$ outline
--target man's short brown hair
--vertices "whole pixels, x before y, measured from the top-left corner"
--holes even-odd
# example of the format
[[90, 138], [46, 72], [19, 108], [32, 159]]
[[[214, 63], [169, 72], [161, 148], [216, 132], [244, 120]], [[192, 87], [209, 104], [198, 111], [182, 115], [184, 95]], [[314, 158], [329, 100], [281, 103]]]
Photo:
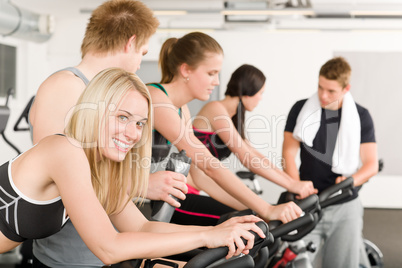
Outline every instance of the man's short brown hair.
[[134, 35], [136, 36], [135, 43], [136, 47], [138, 48], [145, 44], [150, 37], [156, 32], [159, 22], [150, 9], [140, 1], [132, 0], [110, 0], [105, 2], [94, 10], [87, 26], [85, 35], [81, 47], [81, 53], [83, 58], [89, 51], [102, 54], [109, 52], [116, 52], [122, 49], [129, 39]]
[[351, 69], [351, 68], [348, 62], [342, 57], [336, 57], [326, 62], [321, 68], [319, 74], [319, 76], [323, 76], [325, 78], [329, 80], [335, 80], [344, 88], [350, 83]]

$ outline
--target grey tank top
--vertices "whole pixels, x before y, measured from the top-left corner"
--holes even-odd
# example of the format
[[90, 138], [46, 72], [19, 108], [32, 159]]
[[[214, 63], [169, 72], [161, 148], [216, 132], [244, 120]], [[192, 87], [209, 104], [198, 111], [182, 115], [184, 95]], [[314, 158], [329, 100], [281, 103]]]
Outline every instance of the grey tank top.
[[[83, 241], [74, 227], [69, 219], [61, 230], [55, 234], [46, 238], [34, 240], [33, 245], [33, 254], [39, 261], [49, 267], [59, 268], [73, 267], [88, 268], [101, 267], [104, 265], [88, 248]], [[59, 71], [63, 71], [65, 70], [70, 71], [78, 77], [87, 85], [90, 81], [77, 68], [69, 67]], [[32, 127], [30, 124], [31, 130], [32, 132]]]

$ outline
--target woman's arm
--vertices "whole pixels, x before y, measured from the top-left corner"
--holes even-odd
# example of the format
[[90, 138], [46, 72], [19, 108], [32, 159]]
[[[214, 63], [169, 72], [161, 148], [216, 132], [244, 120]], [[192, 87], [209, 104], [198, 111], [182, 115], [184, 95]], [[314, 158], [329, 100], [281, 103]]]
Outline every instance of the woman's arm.
[[[261, 161], [256, 163], [263, 163], [266, 161], [268, 161], [259, 171], [267, 172], [267, 169], [264, 169], [265, 166], [269, 165], [269, 169], [272, 173], [271, 177], [267, 177], [257, 172], [255, 173], [283, 187], [289, 191], [298, 194], [298, 197], [302, 199], [307, 197], [312, 194], [317, 194], [318, 190], [314, 188], [312, 181], [307, 181], [295, 180], [285, 172], [277, 167], [273, 164], [264, 156], [254, 148], [249, 145], [247, 140], [244, 142], [247, 143], [250, 148], [250, 151], [254, 151], [255, 155], [260, 155]], [[280, 160], [283, 162], [283, 159]]]
[[[212, 248], [221, 246], [215, 240], [219, 240], [222, 235], [217, 232], [227, 233], [223, 236], [226, 236], [228, 231], [233, 231], [233, 239], [237, 239], [237, 235], [242, 236], [248, 240], [249, 240], [245, 249], [243, 245], [239, 245], [244, 248], [243, 253], [247, 254], [249, 249], [253, 246], [253, 242], [249, 232], [247, 231], [251, 230], [254, 231], [262, 237], [264, 237], [263, 232], [254, 224], [262, 219], [251, 215], [240, 217], [235, 217], [217, 226], [202, 226], [180, 225], [168, 223], [151, 221], [145, 221], [140, 230], [133, 229], [132, 221], [133, 222], [137, 221], [137, 214], [139, 213], [137, 207], [130, 201], [123, 211], [110, 217], [114, 225], [120, 232], [133, 231], [137, 231], [155, 234], [157, 236], [156, 240], [149, 240], [150, 244], [149, 247], [153, 248], [158, 247], [159, 252], [157, 257], [172, 255], [172, 249], [169, 247], [173, 247], [175, 251], [184, 252], [189, 250], [182, 247], [185, 246], [185, 242], [180, 240], [184, 237], [188, 235], [192, 236], [195, 233], [203, 233], [202, 235], [208, 241], [206, 247]], [[239, 249], [235, 252], [233, 247], [230, 253], [230, 258], [233, 254], [237, 255], [242, 251]], [[177, 236], [171, 236], [170, 233], [173, 233]], [[171, 241], [174, 239], [177, 239], [180, 241]], [[231, 242], [227, 245], [231, 247]], [[230, 237], [228, 241], [232, 241]]]
[[298, 181], [294, 180], [288, 175], [277, 167], [266, 157], [253, 147], [251, 145], [248, 141], [243, 139], [237, 130], [223, 105], [218, 102], [208, 103], [208, 109], [207, 113], [204, 113], [205, 119], [208, 120], [213, 130], [235, 155], [239, 159], [242, 164], [252, 172], [294, 193], [298, 193], [301, 199], [318, 192], [314, 188], [312, 182], [308, 181]]
[[[210, 247], [228, 246], [231, 250], [229, 255], [237, 254], [250, 249], [253, 238], [247, 230], [253, 230], [263, 235], [254, 223], [259, 219], [250, 217], [234, 220], [217, 228], [195, 227], [188, 227], [184, 233], [184, 227], [167, 224], [148, 222], [131, 201], [118, 215], [111, 216], [116, 227], [124, 230], [129, 228], [130, 232], [117, 232], [95, 195], [90, 178], [91, 174], [88, 162], [83, 150], [71, 144], [66, 138], [61, 144], [53, 144], [46, 162], [46, 169], [58, 188], [69, 217], [83, 240], [91, 251], [105, 264], [110, 264], [129, 259], [142, 258], [154, 258], [183, 252], [203, 246]], [[241, 243], [240, 235], [250, 241], [247, 245]]]
[[153, 100], [154, 114], [154, 128], [177, 147], [180, 150], [186, 150], [187, 155], [192, 158], [193, 163], [212, 179], [229, 194], [247, 207], [255, 211], [265, 220], [279, 219], [285, 223], [296, 218], [301, 214], [301, 210], [293, 203], [289, 203], [279, 206], [272, 206], [266, 202], [254, 193], [234, 174], [229, 169], [225, 168], [219, 160], [212, 156], [208, 150], [194, 135], [191, 122], [191, 117], [187, 106], [183, 106], [183, 121], [180, 117], [168, 97], [158, 90], [154, 88], [149, 88]]
[[248, 208], [234, 198], [221, 188], [214, 180], [207, 176], [204, 172], [194, 165], [191, 165], [190, 174], [195, 185], [197, 189], [199, 189], [205, 192], [214, 199], [236, 210], [244, 210]]

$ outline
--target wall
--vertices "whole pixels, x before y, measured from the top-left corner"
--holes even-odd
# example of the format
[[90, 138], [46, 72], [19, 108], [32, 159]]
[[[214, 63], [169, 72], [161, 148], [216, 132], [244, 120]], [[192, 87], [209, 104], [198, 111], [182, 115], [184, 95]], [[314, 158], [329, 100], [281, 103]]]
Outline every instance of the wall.
[[[267, 76], [267, 87], [262, 102], [253, 112], [248, 114], [249, 124], [253, 129], [249, 137], [258, 148], [266, 155], [270, 156], [275, 163], [279, 162], [283, 138], [282, 134], [287, 113], [295, 101], [309, 96], [314, 93], [317, 87], [317, 74], [321, 65], [331, 57], [335, 51], [392, 51], [396, 52], [402, 50], [402, 32], [378, 32], [331, 31], [325, 32], [312, 31], [296, 32], [289, 31], [277, 32], [272, 32], [254, 30], [224, 31], [208, 32], [223, 46], [225, 53], [225, 58], [221, 75], [221, 95], [232, 71], [243, 63], [253, 64], [261, 69]], [[23, 58], [20, 63], [21, 69], [18, 77], [19, 91], [25, 93], [12, 102], [13, 113], [7, 133], [23, 150], [30, 147], [26, 144], [30, 137], [27, 133], [15, 135], [10, 128], [14, 123], [29, 97], [35, 93], [41, 81], [54, 71], [60, 68], [76, 64], [80, 59], [79, 48], [85, 28], [87, 17], [57, 21], [56, 33], [47, 44], [38, 45], [29, 43], [21, 43]], [[391, 189], [400, 189], [402, 185], [400, 176], [391, 176], [378, 175], [369, 182], [362, 190], [362, 199], [365, 206], [376, 207], [402, 207], [402, 197]], [[150, 44], [150, 52], [144, 57], [144, 61], [157, 61], [160, 46], [167, 37], [184, 35], [183, 31], [171, 33], [161, 32], [152, 37]], [[264, 180], [262, 184], [265, 190], [264, 198], [273, 204], [282, 189]], [[13, 152], [1, 140], [0, 145], [2, 163], [13, 156]], [[239, 164], [232, 164], [232, 170], [242, 169]]]
[[[51, 74], [57, 70], [67, 66], [73, 66], [80, 61], [80, 44], [85, 31], [87, 17], [84, 16], [78, 19], [70, 19], [56, 20], [56, 31], [49, 41], [45, 43], [39, 43], [24, 41], [10, 37], [0, 38], [0, 42], [8, 45], [17, 46], [17, 98], [9, 100], [9, 105], [11, 112], [6, 131], [5, 133], [8, 139], [21, 151], [29, 149], [32, 145], [29, 132], [14, 132], [13, 127], [21, 113], [32, 96], [34, 96], [41, 83]], [[16, 152], [3, 141], [0, 136], [0, 164], [15, 156]], [[6, 101], [0, 98], [0, 106]], [[25, 126], [23, 121], [21, 125]]]
[[[32, 146], [28, 132], [14, 132], [13, 127], [21, 113], [30, 99], [35, 93], [41, 82], [45, 79], [48, 72], [48, 44], [40, 44], [17, 40], [10, 37], [4, 38], [0, 38], [0, 42], [17, 48], [17, 70], [16, 93], [16, 98], [10, 98], [9, 102], [10, 112], [10, 116], [5, 133], [6, 137], [21, 151], [24, 151]], [[2, 137], [0, 137], [0, 164], [17, 155], [17, 153], [3, 141]], [[5, 105], [5, 98], [0, 98], [0, 105]], [[21, 126], [25, 126], [23, 121]]]

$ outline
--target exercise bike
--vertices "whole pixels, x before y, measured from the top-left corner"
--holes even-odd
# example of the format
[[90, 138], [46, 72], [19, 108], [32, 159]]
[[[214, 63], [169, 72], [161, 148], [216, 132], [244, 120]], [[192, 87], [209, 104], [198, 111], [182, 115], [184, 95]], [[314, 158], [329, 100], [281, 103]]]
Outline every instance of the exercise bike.
[[[318, 202], [318, 196], [313, 195], [298, 203], [304, 212], [303, 216], [287, 224], [282, 224], [279, 222], [274, 226], [274, 222], [269, 222], [273, 229], [273, 234], [269, 235], [270, 239], [266, 239], [263, 246], [259, 246], [258, 250], [244, 258], [249, 259], [249, 263], [250, 267], [262, 268], [266, 266], [270, 255], [270, 247], [274, 247], [282, 236], [290, 240], [298, 240], [311, 231], [318, 222], [320, 209]], [[187, 261], [187, 267], [194, 264], [192, 260], [194, 258], [197, 260], [202, 259], [205, 260], [200, 267], [224, 267], [246, 267], [242, 260], [231, 260], [230, 265], [219, 261], [213, 265], [208, 262], [215, 261], [216, 257], [210, 258], [209, 253], [204, 253], [211, 251], [202, 249], [197, 249], [192, 251], [172, 256], [168, 256], [162, 260], [145, 260], [145, 267], [149, 268], [158, 263], [172, 267], [176, 267], [175, 264], [169, 265], [170, 260], [183, 261]], [[151, 219], [159, 221], [170, 222], [174, 208], [163, 202], [159, 202], [159, 204], [153, 206]], [[218, 224], [230, 218], [236, 216], [255, 214], [252, 210], [246, 210], [242, 211], [237, 211], [229, 213], [220, 217]], [[180, 152], [178, 157], [182, 160], [178, 165], [181, 170], [185, 170], [185, 165], [189, 166], [190, 162], [184, 155], [180, 155], [184, 152]], [[176, 171], [174, 167], [167, 166], [167, 170]], [[179, 172], [186, 176], [187, 172]], [[171, 157], [167, 163], [171, 163]], [[221, 258], [227, 254], [221, 254]], [[289, 234], [292, 232], [297, 234]], [[201, 256], [203, 257], [193, 257], [195, 256]], [[234, 266], [238, 264], [240, 266]]]
[[[268, 224], [272, 237], [269, 241], [265, 242], [265, 245], [268, 249], [268, 256], [259, 262], [255, 262], [255, 268], [266, 268], [273, 264], [272, 260], [280, 248], [284, 241], [298, 241], [313, 230], [320, 219], [321, 213], [321, 208], [319, 204], [319, 199], [317, 195], [312, 195], [297, 202], [298, 206], [302, 209], [303, 213], [299, 218], [285, 224], [280, 221], [270, 221]], [[288, 252], [284, 254], [287, 258], [291, 258], [290, 254], [296, 255], [303, 252], [307, 248], [304, 248], [292, 253]], [[299, 259], [298, 261], [299, 265], [304, 261], [306, 264], [308, 260]], [[304, 265], [297, 267], [309, 267]], [[270, 266], [272, 267], [281, 267], [283, 266]]]
[[[241, 254], [228, 259], [225, 258], [228, 252], [228, 247], [222, 247], [210, 249], [201, 248], [172, 256], [167, 256], [162, 258], [147, 260], [138, 259], [129, 261], [132, 268], [139, 268], [143, 262], [143, 268], [152, 268], [156, 265], [162, 265], [167, 267], [178, 268], [177, 261], [184, 262], [182, 261], [188, 262], [182, 267], [187, 268], [255, 268], [255, 259], [258, 259], [259, 252], [272, 237], [269, 232], [269, 227], [265, 222], [261, 221], [255, 224], [262, 230], [266, 237], [262, 238], [251, 230], [250, 232], [254, 234], [254, 246], [247, 255]], [[116, 265], [112, 265], [112, 267], [121, 267], [117, 263]]]
[[[227, 250], [219, 249], [203, 250], [205, 249], [197, 249], [186, 253], [166, 257], [173, 260], [188, 261], [185, 267], [197, 268], [210, 267], [224, 268], [222, 267], [230, 267], [234, 268], [239, 267], [245, 268], [246, 267], [265, 268], [269, 259], [271, 250], [276, 251], [276, 246], [279, 244], [282, 237], [291, 241], [299, 240], [314, 228], [318, 221], [320, 210], [318, 195], [312, 195], [307, 198], [302, 200], [298, 204], [305, 213], [301, 217], [285, 224], [278, 221], [271, 221], [269, 224], [269, 233], [266, 239], [262, 241], [259, 237], [253, 249], [248, 255], [228, 261], [223, 261], [223, 257], [227, 254]], [[218, 222], [218, 224], [232, 217], [255, 214], [252, 210], [248, 209], [247, 210], [231, 212], [221, 216]], [[146, 260], [145, 268], [150, 268], [154, 266], [147, 266], [147, 264], [153, 264], [160, 263], [158, 264], [170, 265], [164, 260]], [[196, 266], [193, 266], [195, 262], [197, 262]], [[262, 225], [262, 222], [257, 223]], [[172, 265], [171, 267], [177, 267]]]
[[[282, 237], [282, 247], [276, 251], [275, 255], [271, 257], [268, 268], [284, 267], [291, 268], [303, 268], [312, 267], [309, 258], [305, 253], [309, 251], [314, 252], [317, 246], [310, 242], [306, 245], [304, 241], [299, 239], [289, 239], [286, 237]], [[341, 183], [334, 185], [323, 191], [318, 195], [319, 201], [319, 206], [320, 210], [316, 213], [315, 224], [319, 222], [323, 214], [322, 209], [334, 204], [351, 196], [353, 187], [353, 179], [349, 178]], [[293, 193], [287, 192], [283, 192], [279, 198], [278, 203], [282, 203], [292, 201], [296, 203], [300, 202]]]
[[[308, 251], [316, 250], [316, 245], [309, 243], [306, 246], [302, 240], [298, 245], [286, 243], [277, 254], [276, 259], [270, 260], [270, 264], [267, 268], [278, 267], [311, 267], [306, 264], [305, 260], [299, 261], [303, 258], [296, 258], [298, 254], [303, 254]], [[338, 184], [334, 185], [323, 191], [319, 194], [320, 206], [321, 208], [325, 208], [351, 196], [353, 187], [353, 178], [348, 178], [348, 179]], [[367, 239], [363, 239], [365, 250], [370, 264], [372, 268], [384, 268], [383, 255], [380, 249], [373, 243]], [[247, 171], [240, 171], [236, 173], [240, 178], [249, 180], [253, 183], [251, 187], [257, 185], [257, 188], [251, 189], [255, 192], [258, 191], [259, 184], [254, 182], [258, 180], [253, 172]], [[278, 203], [282, 203], [290, 201], [298, 202], [294, 194], [287, 192], [283, 192], [279, 198]], [[379, 172], [383, 169], [384, 164], [382, 158], [379, 161]], [[281, 241], [286, 242], [293, 242], [297, 240], [286, 240], [286, 237]], [[278, 264], [279, 262], [283, 266], [276, 266], [273, 264]]]

